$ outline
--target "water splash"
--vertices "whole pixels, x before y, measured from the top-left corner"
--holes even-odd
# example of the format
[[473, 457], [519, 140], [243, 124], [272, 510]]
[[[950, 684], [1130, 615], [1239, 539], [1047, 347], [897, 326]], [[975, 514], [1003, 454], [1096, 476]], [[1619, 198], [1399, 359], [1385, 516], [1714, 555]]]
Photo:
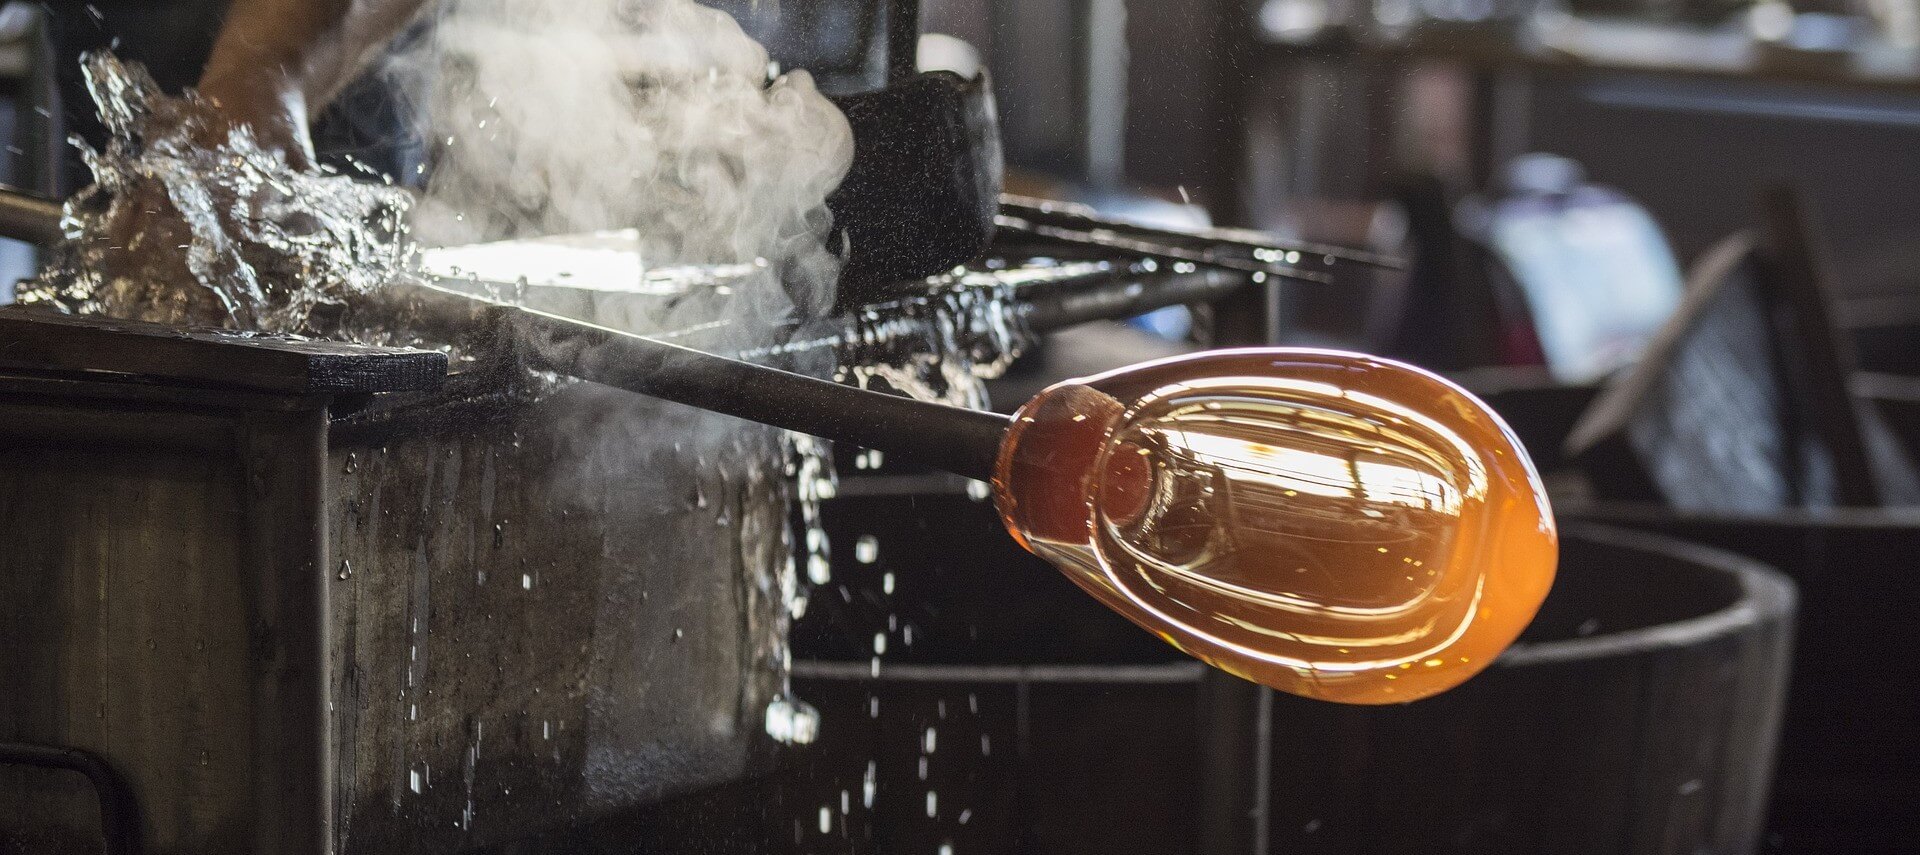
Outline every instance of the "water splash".
[[855, 316], [853, 333], [837, 350], [841, 368], [836, 379], [870, 389], [876, 380], [910, 397], [974, 409], [990, 407], [983, 380], [1000, 376], [1033, 339], [1012, 307], [1016, 286], [999, 280], [967, 281], [974, 278], [961, 273], [935, 281], [933, 291], [927, 295], [863, 309]]
[[96, 182], [69, 202], [64, 223], [68, 239], [54, 249], [44, 272], [21, 286], [18, 302], [60, 310], [171, 324], [288, 333], [325, 333], [327, 311], [383, 285], [405, 260], [407, 196], [399, 189], [293, 167], [283, 154], [263, 148], [247, 128], [230, 125], [197, 94], [167, 97], [144, 70], [99, 52], [84, 58], [84, 75], [111, 139], [98, 152], [75, 139]]
[[983, 381], [997, 378], [1038, 341], [1019, 308], [1022, 289], [1081, 278], [1108, 270], [1111, 262], [1054, 262], [1036, 260], [1014, 269], [995, 259], [979, 267], [963, 268], [928, 280], [920, 293], [863, 307], [848, 317], [817, 323], [780, 345], [738, 352], [736, 357], [751, 361], [774, 361], [823, 352], [833, 353], [836, 380], [872, 389], [876, 382], [916, 399], [975, 409], [989, 408]]
[[770, 702], [766, 712], [766, 731], [771, 738], [786, 744], [805, 745], [813, 743], [817, 737], [820, 724], [820, 715], [814, 708], [793, 698], [790, 694], [783, 694]]

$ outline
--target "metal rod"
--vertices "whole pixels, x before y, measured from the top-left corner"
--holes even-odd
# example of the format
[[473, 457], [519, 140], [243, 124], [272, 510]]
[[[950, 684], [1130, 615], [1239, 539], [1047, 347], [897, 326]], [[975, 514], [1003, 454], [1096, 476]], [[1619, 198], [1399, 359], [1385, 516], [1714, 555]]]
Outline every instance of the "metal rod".
[[539, 366], [569, 376], [835, 441], [849, 442], [923, 465], [980, 480], [991, 479], [1009, 417], [874, 392], [727, 357], [416, 281], [393, 285], [391, 297], [403, 302], [408, 317], [430, 325], [471, 329], [475, 323], [499, 326]]
[[1310, 242], [1285, 240], [1269, 234], [1239, 229], [1207, 228], [1184, 230], [1160, 228], [1102, 216], [1082, 205], [1005, 194], [1001, 194], [1000, 205], [1002, 214], [1020, 221], [1053, 226], [1073, 231], [1132, 236], [1137, 239], [1166, 243], [1183, 241], [1208, 244], [1218, 248], [1231, 248], [1253, 253], [1277, 250], [1300, 253], [1303, 260], [1323, 264], [1327, 259], [1386, 269], [1405, 270], [1408, 264], [1402, 259], [1378, 253]]
[[1117, 234], [1080, 230], [1034, 222], [1003, 214], [996, 217], [996, 227], [1003, 231], [1028, 235], [1053, 242], [1092, 249], [1113, 250], [1175, 262], [1183, 262], [1249, 273], [1258, 273], [1325, 284], [1333, 281], [1327, 273], [1304, 270], [1286, 262], [1271, 262], [1225, 255], [1211, 249], [1194, 249]]
[[865, 390], [765, 366], [735, 360], [541, 312], [511, 308], [510, 320], [539, 362], [556, 371], [611, 386], [836, 441], [847, 442], [981, 481], [992, 477], [1002, 440], [1011, 423], [1007, 416], [924, 402]]
[[1146, 277], [1125, 277], [1092, 284], [1052, 284], [1022, 290], [1017, 299], [1029, 330], [1037, 333], [1058, 330], [1094, 321], [1129, 318], [1172, 306], [1214, 302], [1249, 286], [1248, 275], [1215, 269]]
[[0, 236], [16, 239], [42, 246], [50, 245], [65, 237], [61, 225], [63, 210], [60, 203], [5, 185], [0, 185]]
[[[1216, 302], [1248, 288], [1253, 280], [1247, 274], [1217, 269], [1143, 271], [1119, 266], [1016, 285], [1011, 300], [1027, 333], [1042, 334], [1101, 320], [1121, 320], [1171, 306]], [[823, 320], [792, 342], [731, 353], [732, 358], [758, 363], [775, 358], [848, 345], [864, 338], [858, 323], [851, 315]], [[897, 318], [915, 301], [939, 296], [938, 291], [863, 306], [853, 314]], [[694, 331], [661, 334], [655, 338], [675, 339], [697, 349], [707, 349], [696, 336], [716, 332], [723, 327], [709, 327]], [[893, 320], [889, 326], [901, 335], [912, 335], [925, 327], [904, 326], [913, 322]]]

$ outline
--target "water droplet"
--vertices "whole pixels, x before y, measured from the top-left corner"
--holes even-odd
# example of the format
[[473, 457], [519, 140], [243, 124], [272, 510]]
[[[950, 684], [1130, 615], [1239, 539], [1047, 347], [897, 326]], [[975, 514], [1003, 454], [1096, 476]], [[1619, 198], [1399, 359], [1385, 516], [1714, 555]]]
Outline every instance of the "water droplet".
[[349, 560], [343, 559], [340, 566], [337, 576], [338, 581], [349, 581], [352, 577], [352, 569]]
[[860, 536], [855, 545], [855, 558], [859, 563], [869, 565], [874, 564], [879, 558], [879, 541], [875, 536], [868, 534]]
[[821, 715], [812, 707], [802, 702], [784, 696], [775, 698], [769, 705], [766, 712], [766, 731], [770, 737], [783, 744], [796, 745], [811, 745], [817, 738]]

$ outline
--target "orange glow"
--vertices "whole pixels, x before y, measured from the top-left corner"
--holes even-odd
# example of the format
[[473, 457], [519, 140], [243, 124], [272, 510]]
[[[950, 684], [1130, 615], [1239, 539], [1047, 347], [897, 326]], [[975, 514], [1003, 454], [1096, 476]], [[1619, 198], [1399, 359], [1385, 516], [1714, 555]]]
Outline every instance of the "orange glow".
[[1343, 703], [1382, 704], [1416, 700], [1453, 688], [1490, 664], [1530, 622], [1554, 580], [1558, 539], [1543, 489], [1525, 452], [1500, 419], [1471, 395], [1423, 370], [1370, 357], [1321, 351], [1267, 349], [1218, 352], [1159, 362], [1053, 387], [1021, 410], [1001, 454], [995, 485], [1002, 518], [1024, 546], [1061, 567], [1076, 583], [1141, 626], [1216, 667], [1295, 695]]

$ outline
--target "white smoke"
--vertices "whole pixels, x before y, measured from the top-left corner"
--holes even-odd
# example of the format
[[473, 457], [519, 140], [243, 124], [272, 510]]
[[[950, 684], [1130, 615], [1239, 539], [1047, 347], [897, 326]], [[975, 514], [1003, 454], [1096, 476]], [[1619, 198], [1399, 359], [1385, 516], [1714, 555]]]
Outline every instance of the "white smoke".
[[[687, 0], [444, 0], [427, 35], [395, 60], [395, 71], [418, 102], [433, 161], [425, 199], [415, 213], [414, 234], [430, 245], [457, 245], [524, 237], [635, 228], [646, 265], [771, 263], [802, 310], [830, 305], [836, 262], [821, 246], [831, 224], [824, 202], [850, 166], [854, 146], [847, 121], [802, 71], [774, 76], [766, 51], [725, 14]], [[778, 312], [789, 295], [748, 294], [742, 317]]]

